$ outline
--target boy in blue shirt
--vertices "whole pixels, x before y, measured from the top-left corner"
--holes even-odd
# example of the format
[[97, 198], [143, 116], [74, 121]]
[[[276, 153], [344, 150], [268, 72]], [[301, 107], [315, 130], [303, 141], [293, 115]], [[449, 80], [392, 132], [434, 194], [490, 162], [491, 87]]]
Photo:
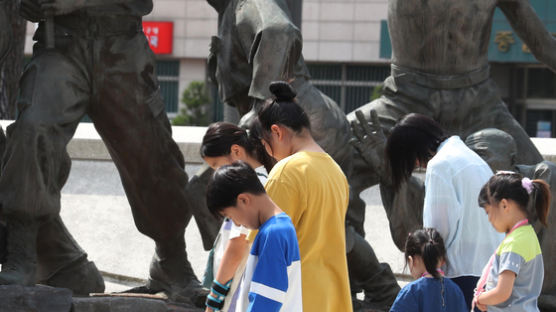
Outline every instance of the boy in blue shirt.
[[[207, 191], [207, 206], [213, 214], [230, 218], [235, 223], [250, 229], [259, 231], [255, 239], [247, 261], [245, 272], [240, 287], [236, 311], [302, 311], [301, 272], [299, 249], [295, 229], [290, 219], [267, 195], [254, 170], [244, 162], [234, 162], [233, 164], [221, 167], [214, 174]], [[231, 281], [223, 285], [214, 280], [211, 293], [207, 300], [207, 307], [217, 312], [222, 307], [223, 299], [226, 295]]]

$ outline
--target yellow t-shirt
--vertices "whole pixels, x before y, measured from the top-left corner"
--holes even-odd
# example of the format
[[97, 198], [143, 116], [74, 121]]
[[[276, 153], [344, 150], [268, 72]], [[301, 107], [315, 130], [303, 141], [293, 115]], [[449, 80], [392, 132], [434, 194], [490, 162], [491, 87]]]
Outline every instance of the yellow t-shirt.
[[290, 216], [295, 227], [299, 244], [301, 260], [303, 308], [304, 312], [317, 311], [321, 312], [331, 311], [338, 312], [352, 310], [351, 298], [346, 256], [345, 235], [345, 219], [349, 198], [349, 190], [346, 178], [337, 163], [326, 153], [312, 152], [299, 152], [278, 162], [270, 173], [265, 187], [268, 194], [279, 207]]

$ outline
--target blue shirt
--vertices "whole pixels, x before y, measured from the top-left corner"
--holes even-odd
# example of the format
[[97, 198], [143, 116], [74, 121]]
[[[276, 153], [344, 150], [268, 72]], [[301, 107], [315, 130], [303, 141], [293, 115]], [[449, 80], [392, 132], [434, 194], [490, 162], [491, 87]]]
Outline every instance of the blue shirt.
[[245, 273], [243, 278], [236, 311], [262, 311], [266, 312], [277, 311], [302, 311], [301, 264], [298, 243], [295, 229], [289, 216], [284, 213], [280, 213], [266, 221], [259, 229], [246, 264]]
[[394, 303], [391, 308], [390, 312], [469, 312], [461, 289], [452, 281], [448, 278], [436, 279], [423, 277], [405, 286], [399, 293]]

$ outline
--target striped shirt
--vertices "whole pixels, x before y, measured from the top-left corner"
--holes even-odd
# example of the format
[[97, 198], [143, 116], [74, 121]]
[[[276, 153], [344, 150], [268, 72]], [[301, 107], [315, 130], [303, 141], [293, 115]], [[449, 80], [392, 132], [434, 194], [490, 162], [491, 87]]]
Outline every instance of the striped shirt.
[[488, 306], [488, 312], [496, 312], [500, 311], [509, 312], [515, 311], [524, 312], [535, 312], [539, 311], [537, 304], [538, 298], [541, 292], [544, 276], [544, 265], [541, 250], [536, 233], [531, 225], [526, 225], [518, 228], [507, 236], [497, 249], [495, 257], [487, 282], [486, 289], [490, 290], [496, 287], [499, 275], [505, 271], [510, 271], [515, 273], [516, 277], [510, 298], [504, 302], [494, 306]]
[[283, 212], [266, 221], [259, 229], [248, 258], [237, 305], [237, 311], [262, 311], [266, 312], [279, 311], [302, 311], [301, 267], [299, 249], [295, 230], [290, 218]]

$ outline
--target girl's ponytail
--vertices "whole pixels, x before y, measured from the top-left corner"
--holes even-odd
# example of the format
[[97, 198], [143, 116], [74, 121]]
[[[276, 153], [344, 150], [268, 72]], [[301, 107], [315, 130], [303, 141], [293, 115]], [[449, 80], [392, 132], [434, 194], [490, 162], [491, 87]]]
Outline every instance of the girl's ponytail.
[[406, 262], [410, 257], [420, 256], [423, 260], [427, 272], [435, 278], [440, 278], [441, 276], [437, 269], [439, 263], [446, 260], [446, 252], [443, 239], [439, 233], [433, 228], [424, 228], [416, 231], [410, 234], [406, 242], [405, 249]]
[[425, 228], [424, 230], [428, 236], [429, 240], [425, 242], [423, 249], [422, 258], [428, 273], [435, 278], [440, 278], [441, 276], [437, 269], [438, 262], [443, 260], [445, 256], [445, 249], [442, 238], [439, 233], [435, 230], [431, 228]]
[[545, 226], [547, 226], [547, 223], [550, 206], [551, 200], [551, 194], [549, 185], [545, 181], [538, 179], [532, 181], [534, 189], [531, 195], [534, 201], [533, 203], [536, 211], [537, 216], [541, 223]]
[[530, 221], [538, 220], [546, 227], [551, 200], [551, 194], [549, 185], [544, 181], [539, 179], [531, 180], [518, 173], [506, 171], [500, 171], [490, 178], [490, 179], [483, 187], [480, 193], [478, 202], [481, 207], [498, 203], [503, 199], [510, 199], [516, 202], [521, 210], [526, 214]]

